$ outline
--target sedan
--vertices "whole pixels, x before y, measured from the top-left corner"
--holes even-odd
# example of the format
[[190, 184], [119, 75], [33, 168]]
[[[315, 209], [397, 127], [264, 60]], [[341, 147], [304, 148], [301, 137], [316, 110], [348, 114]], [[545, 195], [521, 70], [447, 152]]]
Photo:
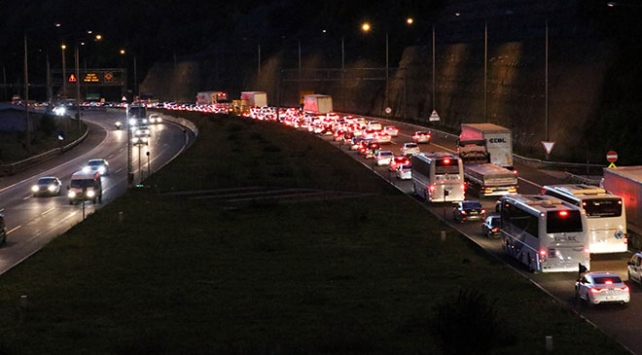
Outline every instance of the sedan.
[[489, 238], [499, 236], [500, 234], [500, 226], [501, 218], [497, 215], [487, 217], [482, 225], [482, 234]]
[[390, 165], [391, 162], [394, 156], [394, 154], [390, 151], [384, 150], [380, 150], [382, 151], [378, 151], [375, 157], [376, 162], [378, 166]]
[[391, 136], [392, 137], [397, 137], [399, 132], [399, 129], [394, 126], [387, 126], [383, 127], [383, 132], [385, 132]]
[[90, 160], [89, 160], [86, 166], [83, 170], [83, 171], [90, 172], [98, 172], [101, 176], [104, 175], [108, 175], [109, 171], [109, 163], [104, 159], [92, 159]]
[[162, 120], [159, 114], [153, 113], [151, 114], [150, 114], [148, 118], [149, 124], [156, 124], [161, 123]]
[[401, 154], [406, 156], [419, 154], [420, 153], [420, 149], [416, 143], [404, 143], [403, 147], [400, 148], [400, 150]]
[[37, 180], [36, 184], [33, 185], [31, 189], [34, 196], [55, 196], [60, 195], [62, 183], [57, 177], [49, 176], [47, 177], [42, 177]]
[[466, 221], [475, 221], [473, 220], [483, 221], [486, 217], [486, 212], [479, 201], [473, 200], [465, 200], [460, 202], [454, 207], [453, 212], [453, 219], [458, 222], [462, 223]]
[[628, 304], [630, 300], [630, 292], [629, 288], [618, 275], [612, 272], [589, 272], [575, 282], [575, 292], [578, 299], [586, 301], [590, 305], [596, 305], [602, 303], [613, 303]]
[[413, 141], [417, 143], [430, 143], [432, 135], [433, 134], [429, 131], [416, 131], [412, 137]]
[[412, 169], [410, 164], [401, 164], [396, 170], [396, 177], [401, 180], [408, 180], [412, 179]]
[[388, 168], [392, 171], [396, 171], [398, 167], [402, 165], [403, 164], [410, 164], [410, 160], [407, 156], [401, 155], [396, 155], [392, 160]]

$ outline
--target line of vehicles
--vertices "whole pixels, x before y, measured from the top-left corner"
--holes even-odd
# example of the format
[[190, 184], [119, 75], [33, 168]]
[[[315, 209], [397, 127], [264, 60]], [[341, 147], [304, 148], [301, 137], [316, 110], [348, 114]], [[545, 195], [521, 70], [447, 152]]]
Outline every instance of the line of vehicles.
[[[322, 114], [308, 112], [308, 122], [291, 125], [322, 135], [333, 135], [333, 140], [342, 141], [368, 158], [374, 159], [373, 166], [387, 166], [399, 178], [411, 178], [414, 195], [431, 203], [453, 203], [453, 220], [458, 222], [481, 221], [481, 233], [499, 240], [505, 253], [533, 272], [551, 273], [558, 272], [581, 272], [582, 276], [575, 283], [576, 296], [590, 304], [610, 302], [628, 303], [630, 299], [628, 287], [616, 273], [590, 271], [591, 254], [621, 253], [627, 250], [626, 214], [622, 198], [596, 186], [569, 184], [544, 186], [540, 194], [534, 195], [518, 194], [518, 176], [513, 167], [511, 131], [495, 124], [462, 124], [457, 153], [443, 152], [421, 152], [417, 143], [430, 142], [431, 132], [413, 134], [410, 142], [403, 143], [399, 156], [375, 140], [375, 136], [364, 136], [370, 123], [366, 121], [356, 129], [348, 128], [353, 117], [343, 117], [329, 112]], [[467, 190], [482, 198], [495, 196], [499, 197], [494, 214], [487, 213], [479, 201], [466, 199]], [[642, 252], [637, 260], [630, 261], [631, 280], [642, 280]], [[409, 158], [409, 162], [402, 161], [402, 157]], [[380, 125], [373, 121], [372, 126]]]

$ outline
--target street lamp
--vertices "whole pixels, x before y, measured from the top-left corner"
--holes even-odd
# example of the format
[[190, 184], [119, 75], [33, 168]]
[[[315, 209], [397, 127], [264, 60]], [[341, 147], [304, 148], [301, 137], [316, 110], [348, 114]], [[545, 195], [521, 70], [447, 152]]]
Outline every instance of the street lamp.
[[64, 43], [61, 45], [62, 61], [62, 96], [64, 100], [66, 97], [66, 83], [67, 79], [66, 76], [66, 55], [65, 51], [67, 47]]

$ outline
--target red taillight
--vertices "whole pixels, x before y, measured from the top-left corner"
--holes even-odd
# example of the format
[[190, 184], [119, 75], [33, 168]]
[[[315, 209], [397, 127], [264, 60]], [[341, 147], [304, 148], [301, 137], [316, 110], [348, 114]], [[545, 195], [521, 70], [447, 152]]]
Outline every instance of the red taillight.
[[608, 285], [612, 285], [614, 283], [610, 280], [608, 280], [604, 282], [606, 283], [604, 284]]
[[558, 213], [560, 217], [567, 217], [568, 215], [568, 211], [559, 211], [559, 213]]
[[494, 233], [500, 232], [499, 231], [499, 227], [495, 227], [494, 229], [493, 227], [491, 231]]
[[602, 289], [598, 288], [591, 288], [590, 291], [592, 293], [598, 293], [602, 291]]
[[468, 213], [464, 210], [463, 209], [460, 213], [463, 215], [466, 215]]
[[434, 185], [430, 185], [430, 191], [433, 192], [435, 191], [435, 186]]
[[547, 253], [546, 250], [540, 250], [540, 255], [543, 257], [545, 257]]
[[620, 290], [625, 292], [629, 292], [629, 288], [626, 286], [619, 289]]
[[481, 214], [485, 214], [486, 213], [485, 209], [482, 209], [481, 212]]

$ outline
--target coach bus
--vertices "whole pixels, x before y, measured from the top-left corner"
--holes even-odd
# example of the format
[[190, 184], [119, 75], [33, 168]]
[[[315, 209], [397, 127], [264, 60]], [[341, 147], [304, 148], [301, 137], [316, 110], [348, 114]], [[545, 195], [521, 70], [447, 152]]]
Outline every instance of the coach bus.
[[545, 185], [542, 189], [542, 194], [549, 195], [573, 204], [583, 209], [586, 227], [586, 232], [591, 253], [608, 253], [627, 252], [628, 246], [626, 216], [622, 198], [612, 194], [601, 188], [584, 184], [563, 184], [559, 185]]
[[585, 211], [574, 205], [548, 195], [528, 195], [512, 194], [502, 196], [500, 210], [501, 220], [500, 227], [502, 242], [502, 247], [508, 254], [527, 266], [530, 272], [576, 272], [590, 268], [590, 255], [585, 232], [585, 219], [581, 216]]
[[420, 153], [411, 157], [411, 165], [413, 185], [413, 190], [415, 194], [430, 202], [459, 202], [465, 200], [465, 191], [463, 165], [460, 158], [450, 153], [442, 152], [434, 152], [432, 153]]

